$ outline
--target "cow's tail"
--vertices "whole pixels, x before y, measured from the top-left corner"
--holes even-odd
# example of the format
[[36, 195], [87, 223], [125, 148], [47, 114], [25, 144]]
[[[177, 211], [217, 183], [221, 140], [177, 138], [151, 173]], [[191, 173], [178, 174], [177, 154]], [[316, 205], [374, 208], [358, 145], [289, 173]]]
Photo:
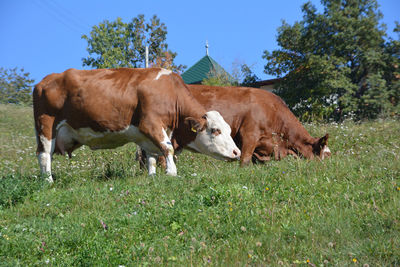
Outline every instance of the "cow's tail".
[[51, 171], [51, 158], [55, 148], [56, 130], [55, 126], [56, 114], [58, 114], [57, 105], [58, 103], [52, 103], [54, 98], [56, 102], [60, 100], [56, 98], [56, 94], [59, 88], [51, 88], [58, 85], [56, 82], [52, 81], [52, 75], [49, 75], [38, 84], [35, 87], [32, 94], [33, 100], [33, 110], [35, 131], [37, 143], [37, 155], [42, 175], [44, 174], [49, 182], [53, 182]]

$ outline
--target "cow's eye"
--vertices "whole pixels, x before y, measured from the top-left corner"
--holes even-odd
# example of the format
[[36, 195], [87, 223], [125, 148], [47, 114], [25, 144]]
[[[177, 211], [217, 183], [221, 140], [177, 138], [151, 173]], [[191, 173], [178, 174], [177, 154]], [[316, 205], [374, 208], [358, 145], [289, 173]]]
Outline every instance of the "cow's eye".
[[212, 128], [211, 131], [212, 134], [216, 136], [220, 134], [221, 134], [221, 130], [216, 128]]

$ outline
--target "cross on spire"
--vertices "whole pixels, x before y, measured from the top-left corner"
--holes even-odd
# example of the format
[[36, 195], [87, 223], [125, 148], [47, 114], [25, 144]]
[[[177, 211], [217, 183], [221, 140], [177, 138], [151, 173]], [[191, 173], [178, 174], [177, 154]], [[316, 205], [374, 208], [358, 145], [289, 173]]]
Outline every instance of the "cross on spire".
[[209, 45], [208, 44], [208, 40], [206, 40], [206, 46], [205, 44], [206, 50], [206, 54], [208, 57], [209, 53], [208, 51]]

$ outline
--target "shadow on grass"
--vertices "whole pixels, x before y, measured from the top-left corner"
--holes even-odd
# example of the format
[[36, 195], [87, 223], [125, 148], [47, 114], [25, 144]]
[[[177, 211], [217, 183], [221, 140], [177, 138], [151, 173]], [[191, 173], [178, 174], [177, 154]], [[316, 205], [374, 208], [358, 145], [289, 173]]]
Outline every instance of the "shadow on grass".
[[125, 179], [130, 176], [135, 175], [135, 173], [132, 173], [132, 171], [125, 168], [122, 164], [118, 164], [110, 162], [106, 162], [100, 172], [97, 171], [93, 176], [95, 180], [105, 181], [109, 180], [120, 179]]

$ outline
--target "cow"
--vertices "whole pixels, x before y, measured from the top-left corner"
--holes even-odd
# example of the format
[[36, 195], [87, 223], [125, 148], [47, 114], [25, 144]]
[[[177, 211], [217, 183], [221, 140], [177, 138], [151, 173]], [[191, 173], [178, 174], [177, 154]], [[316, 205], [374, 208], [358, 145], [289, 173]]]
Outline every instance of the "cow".
[[[140, 69], [120, 68], [118, 69], [108, 69], [86, 70], [69, 69], [61, 73], [54, 73], [47, 76], [35, 86], [33, 93], [33, 108], [37, 145], [37, 156], [42, 174], [46, 174], [48, 182], [53, 182], [51, 171], [51, 160], [54, 153], [71, 156], [72, 151], [83, 145], [87, 145], [92, 149], [108, 149], [118, 147], [130, 142], [134, 142], [144, 148], [149, 155], [148, 166], [149, 175], [155, 174], [155, 162], [151, 159], [162, 154], [167, 160], [166, 174], [175, 176], [177, 172], [176, 166], [173, 160], [174, 150], [169, 136], [178, 126], [181, 134], [194, 150], [222, 160], [229, 160], [240, 159], [240, 151], [230, 136], [231, 130], [218, 111], [208, 111], [194, 99], [180, 76], [168, 70], [160, 68]], [[215, 131], [220, 133], [217, 137]]]
[[[228, 87], [197, 85], [187, 85], [190, 91], [196, 100], [200, 103], [207, 109], [211, 109], [219, 111], [231, 128], [231, 135], [239, 148], [241, 148], [241, 166], [245, 166], [252, 162], [264, 162], [272, 159], [279, 160], [289, 155], [297, 157], [301, 156], [310, 159], [324, 159], [331, 156], [331, 152], [327, 144], [329, 136], [328, 134], [320, 138], [315, 138], [311, 136], [287, 106], [281, 98], [270, 92], [256, 88], [242, 87]], [[180, 130], [176, 129], [172, 136], [172, 141], [175, 149], [179, 151], [187, 145]]]

